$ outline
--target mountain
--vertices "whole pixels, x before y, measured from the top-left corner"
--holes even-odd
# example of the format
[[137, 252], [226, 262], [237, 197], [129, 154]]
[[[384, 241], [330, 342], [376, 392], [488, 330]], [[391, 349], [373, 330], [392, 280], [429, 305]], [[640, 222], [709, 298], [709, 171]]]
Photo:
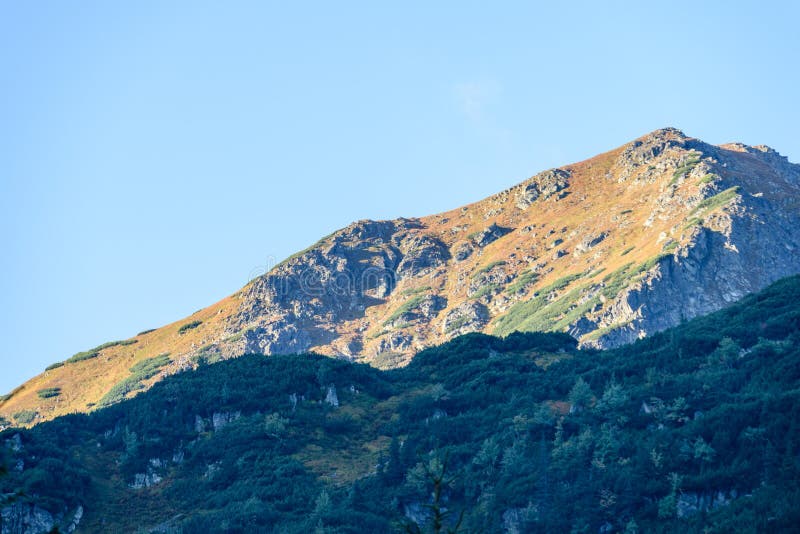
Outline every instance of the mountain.
[[30, 428], [0, 431], [0, 533], [44, 533], [57, 526], [61, 532], [272, 532], [289, 533], [436, 532], [435, 523], [463, 532], [509, 533], [520, 532], [796, 532], [800, 519], [800, 275], [781, 281], [718, 312], [614, 350], [576, 349], [576, 341], [564, 333], [517, 333], [501, 338], [472, 333], [421, 352], [404, 368], [382, 371], [366, 365], [313, 355], [274, 356], [248, 355], [167, 377], [143, 394], [93, 413], [68, 415]]
[[733, 144], [713, 146], [668, 127], [586, 161], [543, 172], [485, 200], [445, 213], [422, 218], [356, 222], [292, 256], [233, 295], [185, 319], [124, 341], [105, 344], [58, 363], [10, 394], [0, 404], [0, 414], [18, 423], [41, 421], [73, 411], [85, 411], [116, 402], [172, 373], [247, 353], [284, 354], [312, 351], [389, 369], [407, 364], [415, 352], [472, 331], [504, 336], [515, 331], [557, 331], [570, 333], [583, 347], [610, 348], [650, 335], [702, 314], [712, 312], [787, 275], [800, 273], [800, 168], [768, 147]]

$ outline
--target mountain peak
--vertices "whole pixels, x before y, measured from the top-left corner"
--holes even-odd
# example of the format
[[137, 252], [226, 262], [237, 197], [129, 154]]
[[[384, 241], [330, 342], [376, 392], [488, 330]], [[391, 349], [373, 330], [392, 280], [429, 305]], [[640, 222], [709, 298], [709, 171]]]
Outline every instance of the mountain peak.
[[[0, 414], [8, 416], [27, 409], [43, 418], [113, 402], [167, 374], [247, 353], [281, 354], [311, 351], [388, 368], [405, 365], [415, 352], [468, 332], [560, 331], [569, 333], [585, 346], [608, 347], [626, 343], [719, 308], [782, 277], [800, 272], [800, 168], [765, 146], [709, 145], [674, 128], [662, 128], [590, 160], [543, 171], [515, 186], [468, 206], [421, 218], [354, 222], [288, 259], [231, 296], [186, 319], [136, 337], [131, 343], [109, 345], [87, 353], [92, 357], [72, 358], [30, 381], [0, 404]], [[136, 379], [130, 365], [169, 353], [154, 373]], [[60, 388], [58, 396], [41, 398], [36, 392]]]
[[689, 137], [685, 135], [683, 131], [674, 127], [668, 126], [661, 128], [657, 129], [639, 138], [640, 139], [688, 139]]

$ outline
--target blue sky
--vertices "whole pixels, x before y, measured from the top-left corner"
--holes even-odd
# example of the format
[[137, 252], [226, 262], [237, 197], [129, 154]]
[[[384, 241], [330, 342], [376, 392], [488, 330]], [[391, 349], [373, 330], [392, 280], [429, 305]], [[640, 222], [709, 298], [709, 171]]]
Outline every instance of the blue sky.
[[798, 86], [800, 82], [800, 10], [791, 3], [671, 2], [648, 8], [649, 2], [524, 3], [432, 2], [130, 2], [41, 2], [0, 3], [0, 334], [0, 392], [8, 391], [52, 363], [84, 349], [179, 319], [239, 289], [254, 273], [355, 219], [424, 215], [456, 207], [499, 191], [543, 169], [579, 160], [619, 145], [656, 128], [670, 125], [715, 144], [730, 141], [769, 144], [795, 162], [800, 161]]

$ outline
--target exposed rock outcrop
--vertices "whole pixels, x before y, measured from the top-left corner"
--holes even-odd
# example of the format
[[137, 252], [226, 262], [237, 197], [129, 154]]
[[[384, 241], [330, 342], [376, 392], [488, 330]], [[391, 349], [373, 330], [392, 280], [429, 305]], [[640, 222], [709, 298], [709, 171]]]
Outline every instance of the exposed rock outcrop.
[[489, 312], [485, 305], [472, 301], [461, 304], [447, 314], [442, 325], [443, 333], [451, 337], [481, 330], [488, 323], [489, 317]]
[[538, 200], [546, 200], [551, 198], [560, 199], [566, 197], [569, 184], [570, 172], [562, 169], [552, 169], [536, 175], [524, 183], [523, 187], [516, 197], [516, 206], [520, 209], [525, 210]]
[[330, 385], [327, 389], [325, 400], [326, 403], [333, 407], [339, 407], [339, 401], [337, 391], [335, 385]]
[[54, 514], [33, 503], [25, 502], [19, 502], [0, 508], [0, 534], [43, 534], [51, 532], [57, 528], [59, 532], [70, 533], [75, 532], [83, 516], [84, 511], [82, 506], [78, 506], [70, 512], [65, 512]]
[[689, 517], [700, 512], [705, 512], [719, 507], [728, 505], [730, 502], [738, 497], [738, 491], [734, 489], [729, 491], [709, 491], [700, 493], [696, 492], [681, 492], [677, 500], [677, 517], [682, 518]]
[[500, 226], [496, 224], [493, 224], [477, 233], [474, 238], [474, 243], [479, 247], [483, 248], [511, 232], [513, 229]]

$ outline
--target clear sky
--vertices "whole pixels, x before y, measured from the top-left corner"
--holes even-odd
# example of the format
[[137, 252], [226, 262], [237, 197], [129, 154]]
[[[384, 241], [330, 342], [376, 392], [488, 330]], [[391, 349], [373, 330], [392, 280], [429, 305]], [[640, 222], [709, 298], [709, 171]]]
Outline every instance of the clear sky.
[[712, 143], [735, 141], [769, 145], [800, 162], [800, 11], [793, 2], [546, 2], [351, 2], [9, 1], [0, 3], [0, 391], [6, 392], [52, 363], [98, 344], [177, 320], [239, 289], [254, 273], [355, 219], [424, 215], [456, 207], [503, 189], [539, 171], [592, 156], [660, 127], [674, 126]]

